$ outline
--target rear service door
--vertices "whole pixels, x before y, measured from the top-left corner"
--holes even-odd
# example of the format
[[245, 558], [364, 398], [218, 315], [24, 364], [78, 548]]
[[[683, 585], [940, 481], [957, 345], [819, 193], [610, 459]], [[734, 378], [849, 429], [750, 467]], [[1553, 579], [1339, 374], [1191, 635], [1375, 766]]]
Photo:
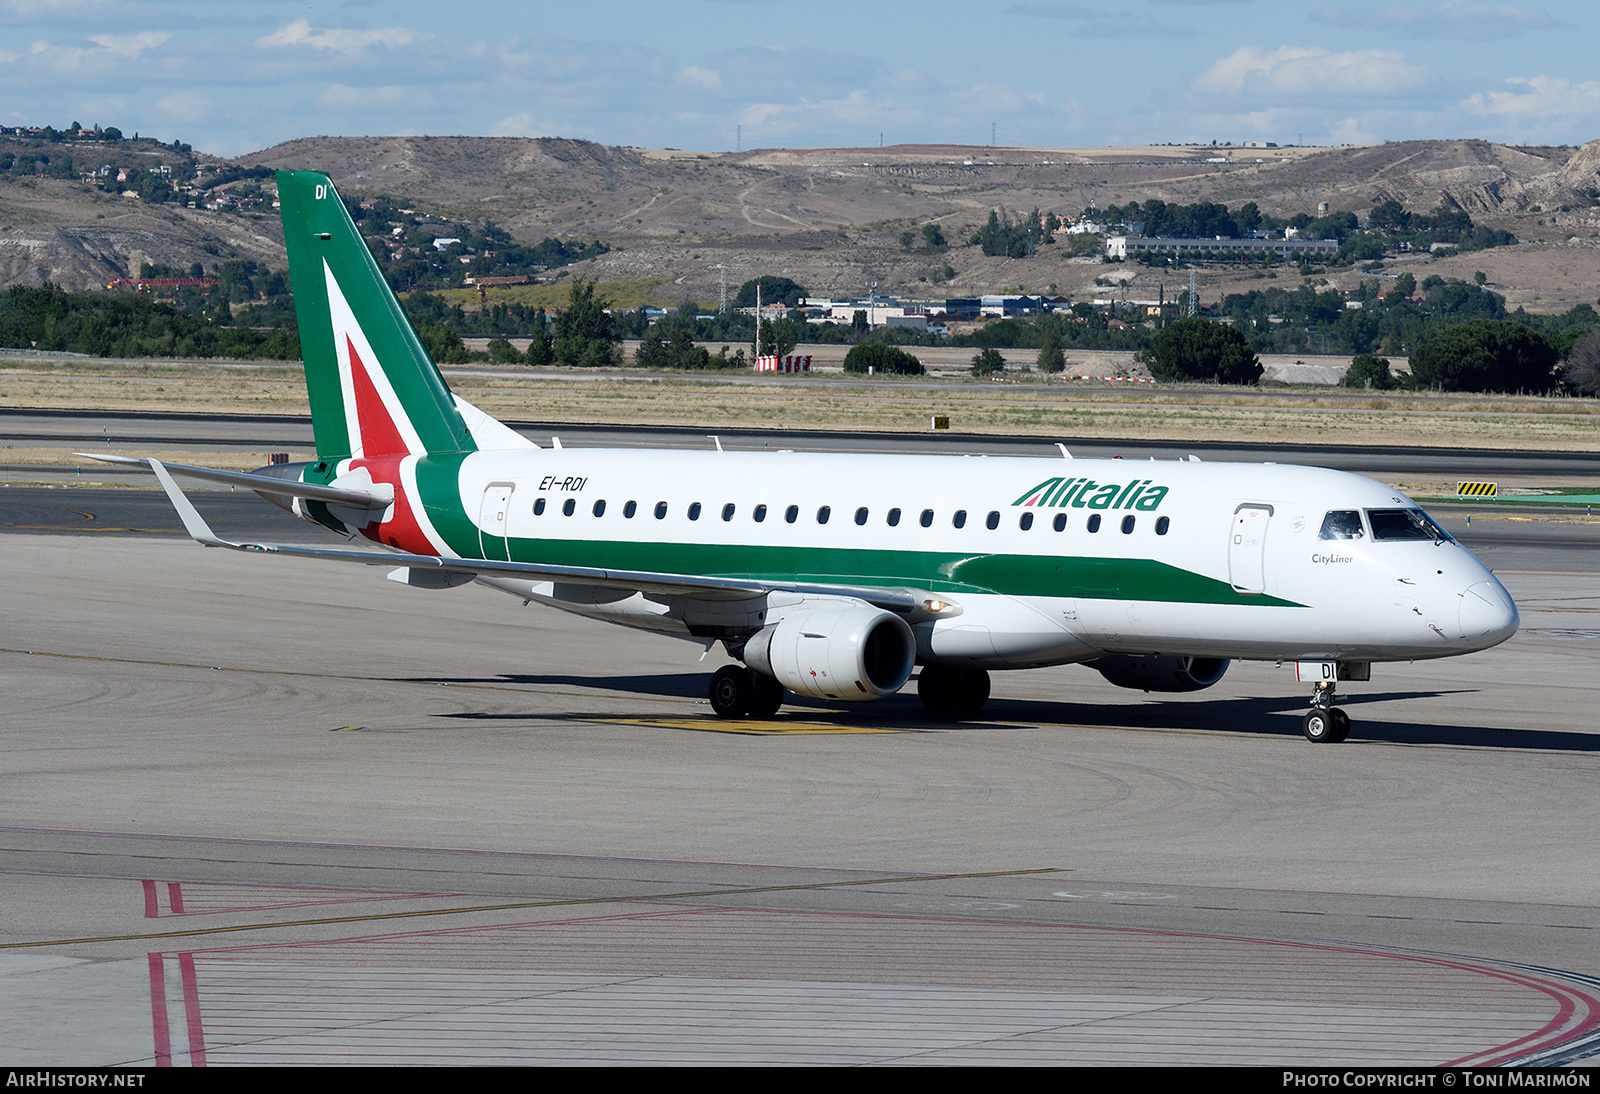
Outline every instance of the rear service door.
[[501, 482], [490, 484], [485, 490], [481, 503], [479, 521], [481, 554], [484, 559], [508, 560], [508, 545], [506, 537], [511, 498], [514, 488], [514, 484]]
[[1243, 503], [1236, 508], [1232, 523], [1229, 546], [1229, 573], [1232, 586], [1241, 593], [1258, 594], [1265, 592], [1265, 543], [1268, 526], [1273, 512], [1272, 506], [1262, 503]]

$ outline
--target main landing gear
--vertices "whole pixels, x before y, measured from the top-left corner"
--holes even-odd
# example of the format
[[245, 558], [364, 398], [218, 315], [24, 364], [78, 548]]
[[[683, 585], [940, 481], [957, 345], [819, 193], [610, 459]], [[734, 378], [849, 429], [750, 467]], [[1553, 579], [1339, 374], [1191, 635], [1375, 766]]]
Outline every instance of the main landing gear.
[[937, 665], [924, 665], [918, 674], [917, 689], [919, 698], [926, 709], [933, 714], [946, 717], [973, 714], [982, 709], [990, 697], [990, 679], [987, 670]]
[[1350, 733], [1350, 719], [1344, 710], [1332, 706], [1336, 684], [1331, 681], [1319, 681], [1315, 686], [1311, 702], [1313, 707], [1303, 720], [1303, 732], [1308, 741], [1315, 743], [1336, 743], [1344, 741]]
[[710, 682], [709, 699], [714, 713], [723, 718], [751, 717], [761, 719], [769, 718], [776, 714], [783, 702], [784, 690], [777, 680], [738, 665], [727, 665], [717, 670]]

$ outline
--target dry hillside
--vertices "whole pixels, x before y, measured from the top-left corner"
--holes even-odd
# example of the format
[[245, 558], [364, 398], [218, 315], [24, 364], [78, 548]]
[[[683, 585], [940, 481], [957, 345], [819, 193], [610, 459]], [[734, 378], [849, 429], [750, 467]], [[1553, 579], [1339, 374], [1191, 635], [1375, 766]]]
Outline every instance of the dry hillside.
[[[1089, 204], [1139, 200], [1255, 202], [1268, 213], [1315, 212], [1319, 203], [1361, 212], [1390, 197], [1424, 211], [1443, 201], [1465, 207], [1479, 222], [1510, 230], [1528, 244], [1435, 261], [1418, 256], [1405, 262], [1453, 277], [1485, 271], [1492, 287], [1534, 310], [1554, 310], [1600, 297], [1600, 141], [1578, 148], [1516, 148], [1475, 141], [1429, 141], [1322, 150], [1189, 147], [1062, 149], [925, 146], [704, 153], [614, 147], [563, 139], [436, 137], [352, 138], [304, 138], [239, 158], [240, 164], [323, 169], [345, 190], [389, 194], [438, 213], [491, 217], [524, 239], [598, 237], [616, 249], [574, 271], [604, 280], [664, 279], [659, 302], [716, 299], [719, 262], [733, 285], [760, 272], [787, 275], [818, 292], [858, 292], [871, 283], [892, 292], [963, 293], [1051, 289], [1078, 297], [1106, 291], [1105, 280], [1131, 281], [1120, 293], [1155, 296], [1162, 284], [1173, 291], [1183, 276], [1071, 258], [1056, 244], [1023, 261], [988, 257], [961, 242], [996, 206], [1019, 214], [1034, 207], [1071, 216]], [[242, 255], [281, 264], [281, 234], [272, 217], [139, 207], [129, 199], [90, 196], [71, 183], [0, 181], [0, 282], [52, 280], [82, 288], [127, 269], [140, 258], [181, 264]], [[900, 233], [938, 221], [953, 246], [939, 254], [901, 247]], [[1209, 299], [1237, 284], [1232, 273], [1202, 272], [1202, 296]], [[1284, 271], [1273, 283], [1292, 288], [1300, 278]]]

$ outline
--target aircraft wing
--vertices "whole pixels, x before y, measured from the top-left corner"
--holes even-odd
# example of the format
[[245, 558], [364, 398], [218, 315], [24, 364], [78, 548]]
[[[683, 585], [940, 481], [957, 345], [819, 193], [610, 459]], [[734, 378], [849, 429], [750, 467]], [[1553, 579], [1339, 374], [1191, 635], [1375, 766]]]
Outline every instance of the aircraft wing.
[[[853, 598], [899, 614], [919, 616], [945, 610], [942, 602], [935, 608], [925, 604], [928, 594], [917, 589], [731, 578], [435, 556], [380, 550], [333, 549], [228, 541], [216, 535], [172, 477], [169, 467], [155, 458], [118, 457], [114, 462], [144, 463], [156, 474], [191, 537], [204, 546], [378, 566], [412, 568], [417, 570], [562, 582], [668, 595], [731, 598], [781, 591]], [[256, 490], [258, 480], [278, 484], [276, 493], [371, 506], [372, 496], [246, 474], [172, 465], [186, 473], [201, 471], [213, 481], [234, 482]]]

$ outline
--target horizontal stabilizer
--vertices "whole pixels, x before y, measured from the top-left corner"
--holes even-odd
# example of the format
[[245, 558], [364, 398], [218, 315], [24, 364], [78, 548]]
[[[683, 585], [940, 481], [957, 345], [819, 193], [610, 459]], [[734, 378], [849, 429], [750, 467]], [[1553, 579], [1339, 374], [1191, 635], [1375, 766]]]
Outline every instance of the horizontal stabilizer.
[[98, 453], [79, 452], [73, 454], [107, 463], [148, 466], [153, 470], [159, 466], [169, 471], [195, 478], [249, 489], [262, 494], [284, 497], [297, 497], [363, 509], [384, 509], [393, 502], [393, 487], [375, 482], [373, 491], [358, 491], [306, 483], [272, 476], [176, 464], [165, 464], [150, 458]]

